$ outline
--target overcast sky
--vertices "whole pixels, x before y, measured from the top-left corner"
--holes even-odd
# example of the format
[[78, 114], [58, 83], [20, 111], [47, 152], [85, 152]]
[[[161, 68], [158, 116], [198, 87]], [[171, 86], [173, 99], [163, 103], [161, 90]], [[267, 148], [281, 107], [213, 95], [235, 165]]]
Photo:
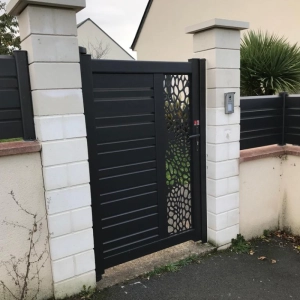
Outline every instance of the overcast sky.
[[[77, 24], [88, 18], [90, 18], [127, 51], [136, 58], [136, 54], [129, 49], [131, 45], [147, 4], [149, 0], [86, 0], [86, 8], [77, 14]], [[7, 2], [6, 0], [2, 2]]]
[[88, 18], [90, 18], [126, 50], [133, 55], [133, 52], [129, 49], [131, 45], [147, 4], [149, 0], [86, 0], [86, 8], [77, 14], [77, 21], [78, 23]]

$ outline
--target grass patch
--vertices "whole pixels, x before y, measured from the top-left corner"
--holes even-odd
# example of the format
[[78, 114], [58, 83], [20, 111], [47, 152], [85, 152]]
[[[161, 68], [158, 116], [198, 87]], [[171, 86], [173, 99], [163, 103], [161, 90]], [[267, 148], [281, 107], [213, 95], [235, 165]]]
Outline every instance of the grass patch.
[[9, 139], [0, 139], [0, 143], [10, 142], [23, 141], [23, 138], [13, 138]]
[[154, 268], [154, 270], [146, 274], [145, 277], [150, 278], [154, 276], [161, 275], [168, 272], [175, 272], [179, 271], [182, 267], [184, 267], [193, 263], [200, 263], [199, 256], [195, 255], [191, 255], [191, 256], [176, 262], [168, 264], [164, 266]]
[[237, 253], [249, 253], [251, 250], [251, 244], [245, 240], [244, 236], [243, 236], [240, 234], [238, 234], [236, 239], [232, 239], [231, 243], [232, 243], [230, 250]]

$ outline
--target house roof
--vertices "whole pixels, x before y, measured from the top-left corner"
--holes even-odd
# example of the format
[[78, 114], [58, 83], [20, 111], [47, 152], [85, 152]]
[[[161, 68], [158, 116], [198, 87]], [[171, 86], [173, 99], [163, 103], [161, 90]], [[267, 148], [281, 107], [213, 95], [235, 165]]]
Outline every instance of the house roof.
[[130, 48], [131, 48], [133, 51], [139, 38], [140, 34], [142, 30], [147, 17], [150, 10], [151, 6], [153, 2], [153, 0], [149, 0], [145, 10], [142, 18], [137, 31], [134, 39], [132, 44]]
[[92, 22], [95, 26], [99, 29], [109, 38], [119, 47], [125, 52], [132, 58], [135, 60], [135, 58], [131, 55], [121, 46], [109, 35], [101, 28], [92, 20], [89, 18], [87, 18], [87, 19], [78, 24], [77, 27], [78, 28], [80, 27], [88, 21]]

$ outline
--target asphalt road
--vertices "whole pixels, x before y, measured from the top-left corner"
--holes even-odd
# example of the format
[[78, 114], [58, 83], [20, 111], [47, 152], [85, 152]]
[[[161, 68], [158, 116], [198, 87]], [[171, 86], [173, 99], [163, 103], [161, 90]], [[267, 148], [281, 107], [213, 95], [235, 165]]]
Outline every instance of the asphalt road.
[[[137, 279], [122, 285], [118, 285], [101, 292], [101, 299], [108, 300], [169, 300], [230, 299], [243, 299], [247, 300], [270, 299], [274, 300], [295, 299], [300, 299], [300, 254], [290, 245], [277, 238], [270, 241], [270, 242], [258, 241], [254, 244], [255, 253], [253, 255], [245, 254], [237, 254], [228, 251], [210, 255], [201, 259], [199, 264], [195, 263], [185, 267], [175, 273], [167, 273], [147, 279]], [[266, 260], [261, 261], [258, 258], [265, 255]]]

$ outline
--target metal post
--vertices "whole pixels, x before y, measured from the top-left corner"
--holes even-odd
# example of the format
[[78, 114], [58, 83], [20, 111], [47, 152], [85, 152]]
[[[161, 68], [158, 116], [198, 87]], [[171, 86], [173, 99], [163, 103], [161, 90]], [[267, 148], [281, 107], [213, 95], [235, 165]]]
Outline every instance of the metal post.
[[281, 146], [282, 146], [286, 145], [285, 138], [285, 123], [286, 107], [286, 98], [288, 95], [288, 93], [286, 92], [282, 92], [278, 94], [282, 99], [282, 134], [281, 143], [278, 144]]

